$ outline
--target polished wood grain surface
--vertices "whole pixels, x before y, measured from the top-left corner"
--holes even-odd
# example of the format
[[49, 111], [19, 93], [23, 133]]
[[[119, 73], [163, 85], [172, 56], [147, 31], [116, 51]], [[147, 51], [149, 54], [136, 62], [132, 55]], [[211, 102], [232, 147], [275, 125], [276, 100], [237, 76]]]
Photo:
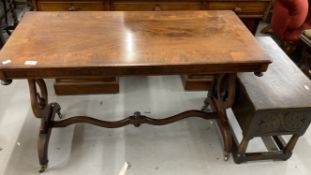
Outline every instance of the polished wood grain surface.
[[[195, 73], [213, 73], [255, 71], [265, 71], [270, 61], [269, 56], [267, 56], [251, 34], [233, 11], [195, 11], [187, 12], [177, 11], [175, 12], [28, 12], [24, 17], [11, 37], [0, 53], [0, 62], [11, 59], [12, 63], [0, 66], [0, 71], [4, 71], [6, 78], [45, 77], [60, 77], [93, 76], [106, 74], [113, 75], [149, 75]], [[24, 65], [27, 60], [37, 61], [37, 65]]]
[[[72, 0], [68, 1], [64, 0], [33, 0], [34, 9], [40, 11], [92, 11], [96, 10], [129, 11], [154, 11], [193, 10], [233, 10], [252, 33], [255, 34], [260, 21], [266, 17], [269, 11], [271, 4], [271, 0], [177, 0], [179, 1], [173, 0]], [[186, 75], [181, 75], [185, 90], [206, 90], [211, 84], [212, 75], [211, 74], [207, 80], [203, 77], [194, 79]], [[99, 84], [104, 82], [95, 82]], [[72, 86], [74, 82], [70, 82]], [[74, 86], [79, 86], [78, 83]], [[56, 82], [55, 86], [58, 86]]]

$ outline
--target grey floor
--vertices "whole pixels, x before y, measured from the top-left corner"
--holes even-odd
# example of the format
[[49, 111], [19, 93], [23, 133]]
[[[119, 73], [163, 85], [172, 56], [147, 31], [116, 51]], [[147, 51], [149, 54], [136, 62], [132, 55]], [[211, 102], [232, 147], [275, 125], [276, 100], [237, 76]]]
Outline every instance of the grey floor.
[[[116, 129], [107, 129], [85, 124], [74, 125], [63, 129], [54, 129], [51, 137], [51, 141], [49, 150], [50, 160], [48, 171], [43, 174], [56, 175], [66, 175], [70, 174], [79, 175], [118, 175], [124, 163], [128, 162], [130, 166], [125, 175], [177, 175], [236, 174], [243, 175], [254, 174], [277, 175], [310, 174], [311, 170], [311, 129], [299, 140], [292, 158], [287, 161], [261, 161], [246, 163], [238, 165], [233, 162], [232, 158], [225, 162], [222, 156], [222, 143], [218, 128], [213, 121], [208, 121], [195, 118], [184, 120], [174, 124], [163, 126], [142, 125], [139, 129], [132, 126]], [[136, 111], [140, 111], [149, 116], [158, 117], [171, 115], [189, 109], [200, 109], [207, 92], [184, 92], [179, 76], [159, 76], [157, 77], [133, 77], [121, 78], [121, 88], [119, 94], [110, 95], [56, 96], [52, 88], [53, 80], [47, 80], [50, 94], [50, 101], [57, 101], [61, 104], [65, 117], [77, 114], [85, 114], [107, 120], [117, 120], [129, 115]], [[28, 89], [26, 81], [19, 80], [8, 86], [0, 86], [0, 174], [9, 175], [29, 175], [38, 174], [39, 167], [37, 158], [36, 145], [39, 124], [39, 120], [33, 117], [30, 107]], [[265, 150], [264, 145], [261, 139], [254, 139], [251, 143], [248, 152]], [[228, 111], [232, 126], [240, 138], [240, 131], [230, 111]]]

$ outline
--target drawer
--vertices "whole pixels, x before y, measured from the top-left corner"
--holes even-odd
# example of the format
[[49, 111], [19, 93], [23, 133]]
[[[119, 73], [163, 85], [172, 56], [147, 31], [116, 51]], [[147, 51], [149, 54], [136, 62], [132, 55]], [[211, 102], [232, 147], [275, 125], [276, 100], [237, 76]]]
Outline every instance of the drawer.
[[113, 5], [113, 9], [117, 11], [150, 11], [154, 10], [158, 11], [165, 10], [163, 11], [170, 10], [199, 10], [202, 8], [202, 4], [199, 2], [114, 2]]
[[102, 1], [85, 1], [87, 2], [81, 1], [42, 1], [38, 2], [38, 10], [41, 11], [100, 11], [105, 9]]
[[237, 14], [241, 16], [246, 15], [250, 15], [254, 16], [263, 17], [265, 14], [270, 4], [270, 2], [268, 1], [253, 1], [248, 2], [239, 1], [235, 2], [207, 2], [207, 9], [210, 10], [232, 10], [236, 12]]

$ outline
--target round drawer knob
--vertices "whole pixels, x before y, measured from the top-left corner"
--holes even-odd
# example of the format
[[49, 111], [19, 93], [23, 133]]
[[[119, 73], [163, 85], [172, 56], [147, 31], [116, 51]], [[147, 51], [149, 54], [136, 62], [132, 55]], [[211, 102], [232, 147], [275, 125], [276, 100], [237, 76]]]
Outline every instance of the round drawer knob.
[[154, 8], [154, 11], [161, 11], [161, 8], [159, 4], [156, 4]]
[[78, 7], [76, 7], [73, 5], [71, 5], [68, 9], [68, 11], [78, 11], [82, 9]]
[[243, 12], [241, 11], [243, 10], [239, 7], [237, 7], [233, 10], [237, 13]]

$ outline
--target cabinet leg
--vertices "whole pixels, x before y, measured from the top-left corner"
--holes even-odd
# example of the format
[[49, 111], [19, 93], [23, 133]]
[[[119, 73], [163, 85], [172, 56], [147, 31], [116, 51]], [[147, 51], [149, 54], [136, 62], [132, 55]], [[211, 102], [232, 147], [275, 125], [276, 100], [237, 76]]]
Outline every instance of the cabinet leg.
[[243, 156], [245, 156], [246, 151], [249, 141], [250, 140], [248, 140], [244, 138], [243, 138], [238, 148], [237, 157], [239, 158]]
[[292, 153], [293, 150], [298, 140], [299, 136], [297, 135], [293, 135], [286, 146], [284, 150], [284, 153], [286, 156], [284, 160], [286, 160], [291, 157]]

